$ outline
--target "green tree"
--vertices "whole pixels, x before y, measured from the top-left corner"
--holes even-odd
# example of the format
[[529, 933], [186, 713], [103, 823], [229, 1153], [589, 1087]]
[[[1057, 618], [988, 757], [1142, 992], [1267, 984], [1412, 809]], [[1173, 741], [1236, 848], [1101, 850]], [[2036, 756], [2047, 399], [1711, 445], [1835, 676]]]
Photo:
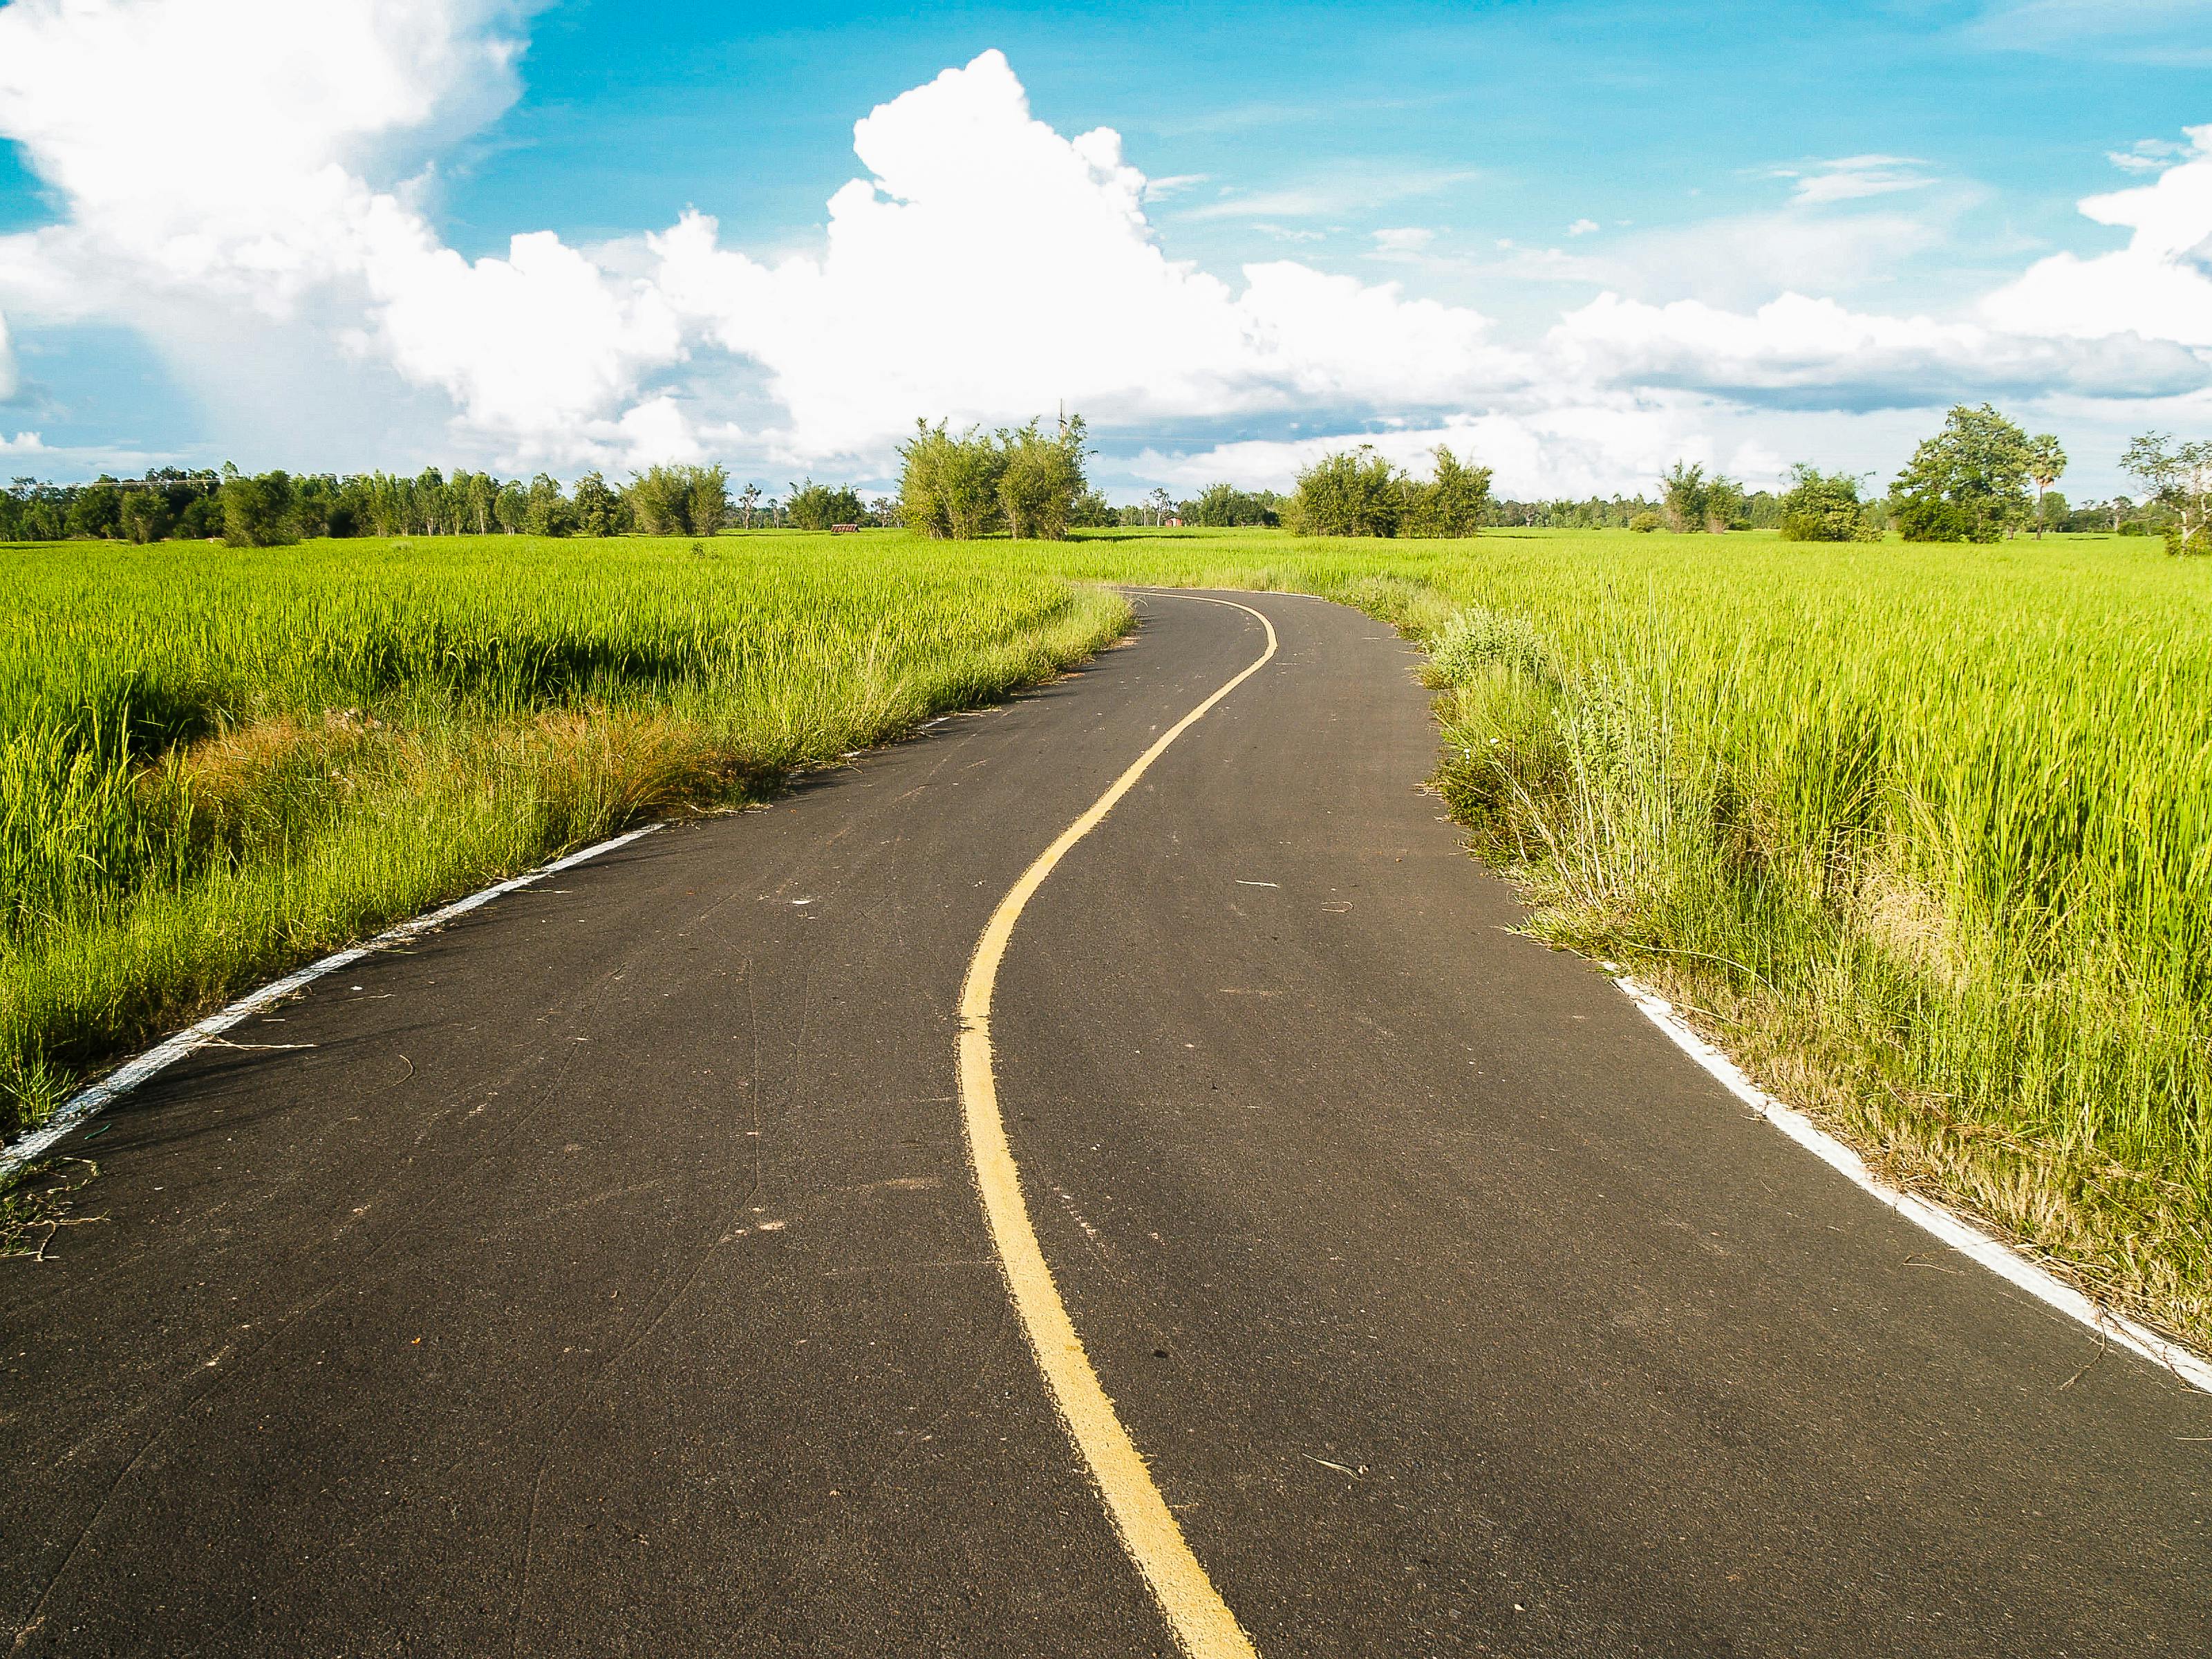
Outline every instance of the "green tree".
[[1298, 535], [1389, 537], [1397, 534], [1407, 507], [1404, 476], [1370, 446], [1360, 445], [1356, 450], [1329, 454], [1297, 476], [1296, 489], [1284, 518], [1289, 528]]
[[833, 488], [814, 483], [810, 477], [804, 484], [793, 484], [787, 509], [791, 525], [798, 529], [823, 531], [845, 524], [857, 525], [865, 521], [868, 512], [857, 491], [848, 485]]
[[1469, 466], [1461, 462], [1449, 448], [1440, 446], [1435, 451], [1435, 469], [1432, 479], [1426, 483], [1413, 483], [1406, 485], [1407, 510], [1401, 526], [1401, 534], [1427, 537], [1464, 538], [1477, 535], [1487, 515], [1492, 473], [1490, 468]]
[[1085, 490], [1085, 423], [1079, 416], [1064, 422], [1054, 435], [1045, 435], [1037, 420], [997, 434], [1000, 459], [997, 487], [999, 501], [1012, 537], [1058, 541], [1065, 538], [1074, 503]]
[[[2042, 540], [2049, 516], [2048, 507], [2051, 487], [2067, 469], [2068, 459], [2056, 434], [2042, 434], [2029, 439], [2027, 454], [2027, 474], [2036, 488], [2034, 519], [2037, 539]], [[2062, 514], [2064, 501], [2059, 503]]]
[[289, 476], [280, 470], [251, 477], [228, 468], [221, 489], [224, 540], [233, 546], [260, 547], [287, 544], [300, 539], [293, 515], [295, 487]]
[[1115, 525], [1120, 521], [1116, 510], [1109, 504], [1103, 493], [1095, 489], [1086, 489], [1071, 505], [1068, 521], [1070, 527], [1104, 527]]
[[519, 527], [523, 533], [543, 537], [563, 537], [574, 534], [578, 527], [578, 514], [556, 479], [543, 472], [534, 476], [525, 491]]
[[141, 544], [159, 540], [167, 535], [173, 521], [165, 498], [160, 491], [149, 489], [134, 489], [124, 491], [118, 510], [120, 533], [129, 541]]
[[102, 538], [116, 538], [122, 534], [120, 514], [124, 492], [112, 477], [104, 474], [94, 483], [76, 489], [66, 513], [65, 521], [69, 536]]
[[1861, 478], [1850, 473], [1824, 474], [1809, 464], [1799, 463], [1792, 468], [1792, 486], [1781, 498], [1780, 532], [1784, 539], [1810, 542], [1851, 542], [1879, 539], [1860, 497]]
[[693, 535], [709, 537], [718, 534], [729, 520], [730, 512], [727, 471], [720, 464], [696, 465], [684, 469], [685, 475], [687, 529]]
[[2029, 515], [2027, 485], [2031, 441], [2023, 429], [1985, 403], [1978, 407], [1954, 406], [1940, 433], [1923, 442], [1891, 487], [1893, 514], [1905, 540], [1994, 543], [2006, 530], [2026, 521]]
[[1735, 528], [1748, 528], [1748, 497], [1741, 484], [1717, 473], [1705, 484], [1704, 529], [1713, 533], [1723, 533]]
[[1208, 485], [1194, 500], [1181, 504], [1181, 515], [1188, 525], [1224, 527], [1269, 526], [1280, 521], [1281, 499], [1268, 491], [1247, 491], [1226, 481]]
[[1711, 488], [1701, 466], [1678, 460], [1662, 479], [1662, 514], [1669, 529], [1682, 533], [1703, 529], [1706, 521]]
[[586, 536], [604, 537], [619, 532], [626, 526], [626, 514], [618, 493], [606, 483], [601, 473], [595, 470], [579, 477], [573, 493], [573, 507], [577, 532]]
[[[2153, 431], [2133, 439], [2122, 458], [2122, 468], [2141, 483], [2151, 500], [2175, 514], [2179, 526], [2167, 538], [2169, 551], [2197, 553], [2212, 551], [2212, 532], [2207, 529], [2207, 510], [2212, 499], [2212, 441], [2176, 442], [2170, 434]], [[2116, 508], [2125, 504], [2116, 500]]]
[[[647, 535], [703, 535], [715, 533], [727, 513], [726, 476], [720, 465], [709, 469], [654, 465], [641, 473], [635, 473], [624, 493], [638, 529]], [[714, 517], [713, 524], [706, 524], [698, 515], [703, 510]]]
[[898, 449], [902, 462], [900, 515], [908, 526], [929, 537], [960, 540], [977, 540], [999, 526], [1002, 511], [999, 486], [1005, 463], [1003, 450], [991, 438], [973, 429], [957, 436], [950, 434], [943, 420], [933, 426], [917, 419], [915, 435]]

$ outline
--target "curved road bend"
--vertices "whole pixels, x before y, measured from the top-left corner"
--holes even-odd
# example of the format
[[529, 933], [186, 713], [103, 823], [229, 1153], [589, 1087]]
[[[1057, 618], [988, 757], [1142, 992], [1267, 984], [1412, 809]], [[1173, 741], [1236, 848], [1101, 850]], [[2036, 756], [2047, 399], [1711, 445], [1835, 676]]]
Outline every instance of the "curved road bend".
[[[263, 1021], [167, 1073], [106, 1120], [93, 1224], [64, 1233], [53, 1260], [0, 1261], [0, 1613], [17, 1653], [1149, 1655], [1177, 1648], [1057, 1414], [1009, 1299], [963, 1140], [955, 1010], [984, 925], [1025, 868], [1164, 732], [1260, 655], [1262, 625], [1236, 608], [1159, 595], [1131, 644], [1048, 690], [815, 780], [769, 811], [672, 828], [330, 979]], [[1516, 910], [1419, 791], [1436, 741], [1408, 651], [1378, 623], [1310, 599], [1229, 595], [1273, 619], [1279, 654], [1170, 746], [1033, 894], [1006, 943], [989, 1024], [1007, 1147], [1054, 1290], [1201, 1573], [1261, 1655], [2198, 1655], [2212, 1646], [2212, 1402], [1954, 1257], [1743, 1110], [1585, 964], [1509, 934]]]

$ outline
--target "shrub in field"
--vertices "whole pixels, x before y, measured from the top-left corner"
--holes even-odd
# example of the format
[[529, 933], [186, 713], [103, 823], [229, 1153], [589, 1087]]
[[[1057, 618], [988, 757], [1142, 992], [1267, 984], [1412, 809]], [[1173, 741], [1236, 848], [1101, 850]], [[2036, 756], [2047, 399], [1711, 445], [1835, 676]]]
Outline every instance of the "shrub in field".
[[1662, 513], [1668, 529], [1680, 534], [1702, 529], [1705, 522], [1707, 488], [1702, 466], [1678, 461], [1662, 479]]
[[541, 471], [526, 486], [513, 483], [501, 492], [500, 520], [502, 526], [516, 532], [540, 537], [568, 536], [575, 533], [579, 522], [575, 506], [563, 492], [558, 481]]
[[1450, 685], [1471, 685], [1482, 672], [1494, 667], [1510, 670], [1539, 684], [1558, 685], [1564, 678], [1555, 649], [1526, 618], [1474, 605], [1454, 612], [1435, 639], [1430, 653], [1431, 677]]
[[810, 477], [802, 484], [793, 483], [787, 504], [787, 520], [792, 528], [822, 532], [841, 524], [860, 524], [867, 520], [867, 510], [857, 492], [848, 485], [834, 488], [817, 483]]
[[123, 492], [112, 479], [105, 477], [78, 490], [64, 513], [64, 532], [71, 538], [110, 538], [118, 534]]
[[688, 468], [688, 532], [695, 535], [712, 536], [720, 532], [728, 521], [730, 508], [726, 470], [719, 465], [696, 465]]
[[1478, 534], [1490, 511], [1491, 470], [1463, 464], [1445, 447], [1436, 448], [1434, 473], [1428, 481], [1412, 478], [1368, 445], [1328, 456], [1298, 476], [1296, 491], [1281, 514], [1285, 526], [1297, 534], [1313, 536], [1463, 538]]
[[1187, 524], [1212, 527], [1258, 527], [1273, 526], [1281, 521], [1281, 499], [1270, 491], [1246, 491], [1226, 481], [1208, 485], [1196, 499], [1181, 504], [1181, 515]]
[[677, 466], [656, 465], [634, 476], [624, 493], [638, 530], [656, 535], [714, 535], [727, 523], [730, 510], [726, 471], [720, 465]]
[[1849, 473], [1824, 474], [1808, 464], [1800, 463], [1792, 468], [1792, 487], [1782, 498], [1783, 514], [1779, 531], [1784, 539], [1812, 542], [1877, 541], [1880, 534], [1869, 524], [1864, 504], [1859, 500], [1860, 479]]
[[234, 473], [225, 478], [221, 489], [224, 541], [236, 547], [264, 547], [289, 544], [300, 538], [293, 519], [294, 488], [289, 476], [281, 471], [252, 477]]
[[1401, 522], [1401, 534], [1423, 537], [1463, 538], [1478, 534], [1488, 514], [1492, 473], [1490, 468], [1466, 465], [1449, 448], [1440, 446], [1435, 451], [1435, 471], [1430, 482], [1409, 481], [1404, 485], [1407, 505]]
[[1662, 512], [1668, 527], [1678, 532], [1711, 532], [1717, 533], [1737, 527], [1747, 527], [1747, 512], [1748, 499], [1741, 483], [1717, 473], [1707, 477], [1702, 466], [1678, 460], [1662, 479]]
[[1390, 537], [1398, 533], [1406, 507], [1402, 474], [1370, 446], [1362, 445], [1356, 450], [1328, 455], [1298, 476], [1295, 493], [1285, 514], [1285, 524], [1295, 533], [1308, 536]]
[[957, 436], [950, 434], [943, 420], [933, 426], [917, 419], [915, 435], [899, 448], [902, 463], [900, 514], [906, 526], [933, 538], [977, 540], [999, 526], [1001, 512], [998, 485], [1004, 465], [1004, 453], [991, 438], [973, 428]]
[[907, 526], [933, 538], [972, 541], [1002, 527], [1017, 538], [1060, 540], [1073, 523], [1111, 521], [1111, 510], [1088, 489], [1084, 469], [1085, 422], [1077, 416], [1048, 436], [1037, 421], [988, 435], [975, 428], [954, 436], [944, 423], [917, 421], [915, 436], [901, 447], [902, 472], [898, 515]]
[[1892, 485], [1893, 519], [1907, 541], [1992, 542], [2030, 522], [2033, 514], [2027, 485], [2037, 451], [2047, 440], [2030, 438], [2021, 428], [1987, 404], [1953, 407], [1941, 432], [1923, 442]]
[[1662, 519], [1657, 512], [1644, 510], [1635, 513], [1628, 522], [1627, 528], [1637, 533], [1650, 533], [1657, 532], [1662, 526]]
[[1286, 526], [1297, 535], [1386, 537], [1396, 535], [1405, 507], [1402, 474], [1370, 446], [1362, 445], [1356, 450], [1328, 455], [1297, 476], [1295, 491], [1284, 517]]
[[2169, 552], [2196, 554], [2212, 551], [2212, 441], [2175, 442], [2169, 434], [2152, 431], [2133, 440], [2122, 459], [2123, 468], [2142, 483], [2153, 501], [2175, 514], [2176, 522], [2164, 531]]
[[1011, 534], [1017, 538], [1064, 540], [1074, 504], [1085, 490], [1083, 459], [1084, 422], [1078, 416], [1048, 438], [1036, 420], [998, 435], [1001, 458], [997, 495]]
[[134, 489], [125, 492], [119, 510], [119, 528], [124, 539], [143, 544], [161, 539], [167, 534], [173, 523], [166, 501], [159, 492], [148, 489]]
[[1929, 496], [1893, 502], [1893, 517], [1905, 541], [1940, 543], [1995, 542], [1998, 538], [1996, 526], [1963, 504]]

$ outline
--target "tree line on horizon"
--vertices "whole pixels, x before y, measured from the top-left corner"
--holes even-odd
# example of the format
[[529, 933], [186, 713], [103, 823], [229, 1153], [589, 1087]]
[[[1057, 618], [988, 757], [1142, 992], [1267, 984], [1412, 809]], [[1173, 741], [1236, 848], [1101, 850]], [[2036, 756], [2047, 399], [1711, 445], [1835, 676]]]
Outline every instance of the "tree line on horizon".
[[138, 479], [101, 478], [83, 484], [54, 484], [20, 477], [0, 496], [0, 543], [108, 538], [141, 544], [166, 540], [221, 540], [234, 545], [279, 545], [317, 537], [519, 534], [552, 537], [643, 534], [709, 536], [729, 527], [775, 526], [825, 530], [841, 523], [892, 523], [890, 502], [866, 505], [850, 487], [793, 483], [784, 498], [767, 496], [757, 483], [732, 494], [726, 470], [719, 465], [652, 466], [617, 483], [589, 471], [568, 488], [548, 474], [505, 482], [486, 472], [430, 468], [411, 477], [380, 472], [338, 475], [160, 468]]
[[854, 485], [793, 482], [781, 498], [750, 483], [733, 495], [722, 465], [654, 465], [616, 483], [591, 471], [567, 488], [549, 474], [504, 481], [482, 471], [336, 475], [156, 468], [142, 478], [56, 485], [20, 477], [0, 496], [0, 541], [218, 539], [237, 545], [276, 545], [313, 537], [523, 534], [537, 536], [714, 535], [728, 529], [905, 526], [927, 536], [964, 540], [1000, 534], [1056, 540], [1075, 529], [1124, 526], [1278, 526], [1311, 536], [1464, 536], [1501, 526], [1698, 533], [1765, 528], [1801, 541], [1875, 540], [1893, 528], [1909, 541], [1987, 542], [2028, 532], [2100, 531], [2163, 537], [2172, 552], [2212, 553], [2212, 441], [2180, 441], [2157, 431], [2134, 439], [2120, 462], [2144, 493], [2073, 507], [2056, 488], [2069, 460], [2055, 435], [2032, 434], [1988, 404], [1955, 406], [1881, 496], [1865, 494], [1866, 477], [1797, 465], [1784, 490], [1752, 490], [1724, 475], [1680, 460], [1645, 495], [1518, 501], [1493, 495], [1492, 471], [1437, 447], [1431, 477], [1417, 479], [1366, 444], [1325, 456], [1302, 472], [1290, 495], [1218, 482], [1183, 501], [1157, 487], [1141, 501], [1114, 506], [1086, 478], [1084, 420], [957, 433], [923, 420], [900, 451], [899, 494], [866, 501]]

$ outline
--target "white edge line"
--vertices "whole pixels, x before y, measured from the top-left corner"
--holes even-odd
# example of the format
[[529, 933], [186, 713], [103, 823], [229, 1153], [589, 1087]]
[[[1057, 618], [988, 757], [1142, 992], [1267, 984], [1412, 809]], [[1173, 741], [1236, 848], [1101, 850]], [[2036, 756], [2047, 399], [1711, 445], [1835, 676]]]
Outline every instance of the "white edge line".
[[2171, 1372], [2191, 1387], [2212, 1394], [2212, 1363], [2122, 1315], [2112, 1311], [1967, 1221], [1927, 1200], [1877, 1180], [1857, 1153], [1802, 1113], [1765, 1093], [1729, 1058], [1692, 1030], [1666, 1000], [1631, 977], [1615, 975], [1614, 981], [1648, 1019], [1728, 1090], [1793, 1140], [1905, 1219], [2063, 1315]]
[[416, 938], [498, 897], [614, 850], [664, 827], [658, 821], [586, 848], [394, 926], [362, 944], [329, 955], [253, 991], [129, 1060], [102, 1079], [75, 1093], [45, 1126], [0, 1150], [0, 1178], [40, 1157], [91, 1117], [250, 1015], [279, 1001], [317, 979], [379, 951]]

